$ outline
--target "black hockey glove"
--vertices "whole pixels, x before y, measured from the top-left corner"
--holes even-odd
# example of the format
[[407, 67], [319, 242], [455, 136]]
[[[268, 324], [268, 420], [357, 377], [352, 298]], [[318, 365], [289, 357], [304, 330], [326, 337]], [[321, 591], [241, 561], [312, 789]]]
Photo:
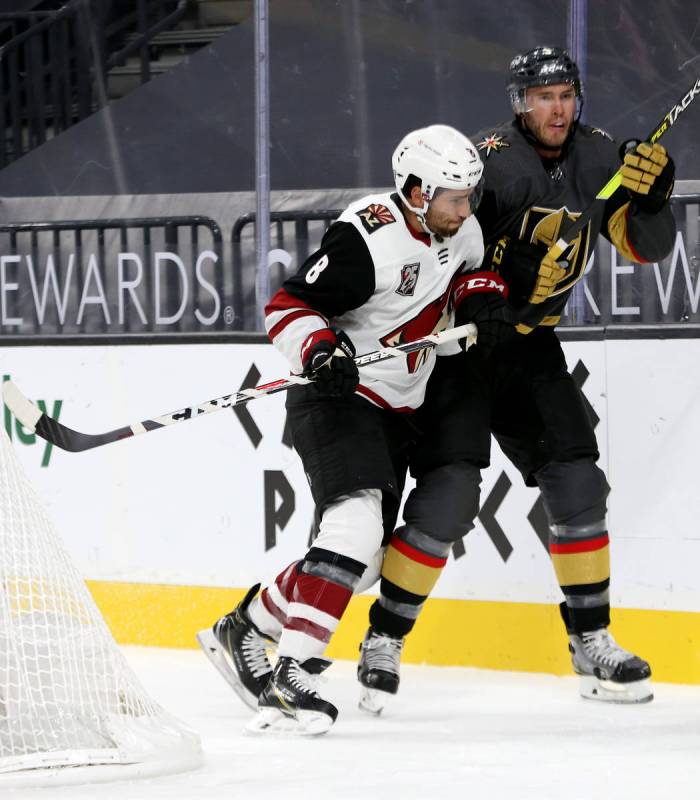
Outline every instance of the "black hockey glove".
[[626, 188], [635, 207], [644, 212], [655, 215], [665, 206], [673, 190], [675, 173], [675, 166], [673, 160], [662, 145], [630, 140], [622, 144], [620, 151], [623, 164], [620, 170], [621, 176], [621, 185]]
[[492, 270], [501, 275], [508, 287], [509, 302], [513, 308], [518, 309], [529, 303], [537, 304], [546, 300], [565, 275], [567, 271], [555, 261], [547, 257], [547, 248], [543, 245], [537, 245], [507, 236], [503, 236], [497, 241], [489, 245], [486, 249], [482, 265], [483, 269]]
[[336, 398], [353, 394], [359, 382], [358, 369], [354, 361], [355, 349], [350, 339], [343, 331], [333, 328], [326, 328], [315, 332], [308, 336], [302, 345], [301, 354], [303, 369], [302, 375], [311, 379], [320, 396], [327, 398]]
[[[508, 289], [501, 277], [494, 272], [484, 270], [463, 274], [456, 282], [452, 297], [455, 310], [455, 325], [459, 326], [471, 322], [477, 325], [477, 340], [474, 351], [486, 358], [491, 354], [495, 346], [510, 339], [514, 332], [514, 319], [512, 311], [506, 300]], [[464, 348], [467, 344], [461, 339], [459, 344]]]

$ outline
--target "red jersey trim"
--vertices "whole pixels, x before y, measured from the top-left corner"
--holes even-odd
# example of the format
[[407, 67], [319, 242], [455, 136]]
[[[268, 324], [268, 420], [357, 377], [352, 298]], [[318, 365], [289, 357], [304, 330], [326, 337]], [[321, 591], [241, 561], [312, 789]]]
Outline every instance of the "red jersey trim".
[[421, 242], [428, 247], [432, 246], [431, 245], [431, 238], [429, 234], [422, 232], [415, 231], [410, 224], [406, 220], [406, 226], [410, 234], [417, 240]]
[[289, 324], [295, 320], [305, 316], [316, 316], [323, 321], [325, 327], [328, 327], [328, 320], [319, 312], [312, 308], [305, 302], [287, 292], [284, 288], [280, 288], [273, 297], [265, 308], [265, 313], [266, 317], [273, 313], [278, 312], [291, 311], [286, 315], [277, 323], [272, 327], [268, 333], [268, 337], [272, 340], [282, 332]]
[[383, 409], [401, 413], [412, 413], [416, 410], [409, 407], [393, 407], [379, 395], [370, 389], [361, 384], [356, 387], [356, 393], [361, 394], [376, 405]]
[[643, 264], [650, 263], [649, 261], [641, 257], [636, 250], [630, 241], [629, 237], [627, 233], [627, 226], [629, 215], [630, 207], [629, 204], [625, 212], [625, 236], [628, 246], [638, 263]]
[[281, 320], [271, 328], [268, 334], [269, 339], [272, 341], [291, 323], [300, 318], [308, 316], [316, 316], [327, 325], [327, 322], [324, 317], [317, 312], [310, 309], [299, 309], [288, 314]]

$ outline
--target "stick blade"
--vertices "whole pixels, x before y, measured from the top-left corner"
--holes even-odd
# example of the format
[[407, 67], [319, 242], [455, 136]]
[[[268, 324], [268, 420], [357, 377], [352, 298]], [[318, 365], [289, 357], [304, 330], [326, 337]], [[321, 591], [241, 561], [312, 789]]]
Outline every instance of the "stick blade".
[[25, 397], [15, 384], [11, 381], [6, 381], [3, 385], [3, 398], [7, 406], [24, 427], [32, 432], [36, 432], [36, 425], [44, 413], [37, 406]]

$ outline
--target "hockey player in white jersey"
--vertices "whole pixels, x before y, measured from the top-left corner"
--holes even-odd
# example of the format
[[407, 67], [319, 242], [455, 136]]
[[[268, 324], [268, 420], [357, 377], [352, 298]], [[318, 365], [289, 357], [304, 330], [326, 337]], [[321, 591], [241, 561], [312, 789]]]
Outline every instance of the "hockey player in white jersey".
[[[349, 601], [395, 526], [415, 429], [411, 413], [420, 407], [435, 360], [435, 351], [425, 350], [358, 370], [351, 356], [447, 329], [455, 308], [478, 325], [477, 348], [486, 353], [513, 330], [502, 281], [493, 273], [477, 272], [484, 254], [481, 231], [473, 212], [479, 202], [483, 165], [469, 139], [448, 126], [436, 125], [408, 133], [394, 152], [392, 164], [397, 192], [368, 196], [350, 205], [327, 231], [320, 247], [282, 287], [266, 307], [266, 326], [273, 343], [287, 356], [293, 372], [309, 376], [313, 383], [289, 390], [286, 405], [294, 445], [302, 460], [316, 506], [320, 532], [309, 550], [259, 593], [259, 584], [252, 587], [237, 608], [198, 636], [202, 648], [247, 704], [259, 710], [249, 727], [256, 732], [286, 730], [310, 734], [325, 733], [337, 718], [337, 709], [317, 692], [316, 678], [329, 664], [323, 653]], [[277, 643], [278, 660], [273, 672], [265, 648], [271, 642]]]

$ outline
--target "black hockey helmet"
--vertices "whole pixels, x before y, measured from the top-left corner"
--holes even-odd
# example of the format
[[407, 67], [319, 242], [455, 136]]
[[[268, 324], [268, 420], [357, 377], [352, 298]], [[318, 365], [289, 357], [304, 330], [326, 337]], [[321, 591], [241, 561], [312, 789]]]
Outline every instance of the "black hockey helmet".
[[583, 104], [583, 91], [578, 66], [563, 48], [540, 46], [514, 57], [510, 64], [507, 88], [511, 104], [516, 115], [527, 112], [526, 93], [528, 88], [553, 84], [568, 83], [574, 87], [579, 107]]

